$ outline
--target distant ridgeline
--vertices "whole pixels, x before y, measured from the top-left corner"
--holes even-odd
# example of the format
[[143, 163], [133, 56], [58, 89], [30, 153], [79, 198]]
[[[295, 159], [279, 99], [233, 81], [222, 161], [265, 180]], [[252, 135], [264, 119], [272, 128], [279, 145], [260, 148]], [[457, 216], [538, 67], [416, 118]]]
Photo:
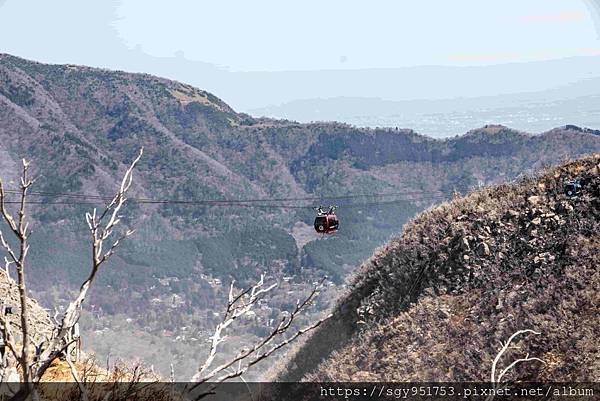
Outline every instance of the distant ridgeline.
[[[0, 175], [15, 188], [20, 158], [28, 158], [39, 178], [33, 191], [41, 192], [30, 207], [35, 219], [29, 278], [41, 301], [54, 296], [48, 286], [48, 277], [57, 285], [73, 285], [82, 279], [89, 252], [83, 215], [99, 201], [88, 197], [112, 193], [125, 166], [144, 145], [144, 155], [134, 176], [134, 197], [164, 200], [266, 200], [242, 205], [218, 205], [177, 203], [130, 204], [125, 214], [126, 224], [138, 230], [99, 278], [102, 289], [90, 294], [96, 309], [110, 315], [152, 310], [160, 315], [166, 313], [164, 304], [150, 302], [175, 292], [186, 306], [169, 315], [188, 314], [214, 306], [211, 280], [254, 279], [264, 270], [302, 284], [324, 274], [340, 284], [352, 269], [403, 227], [418, 211], [484, 184], [505, 182], [573, 157], [600, 151], [600, 137], [595, 131], [568, 126], [534, 136], [501, 126], [488, 126], [448, 140], [435, 140], [406, 129], [364, 129], [337, 123], [300, 124], [292, 121], [257, 118], [236, 112], [214, 95], [182, 83], [146, 75], [68, 65], [42, 64], [0, 54]], [[337, 204], [341, 230], [334, 235], [323, 239], [312, 232], [313, 206]], [[168, 277], [177, 278], [163, 285], [156, 280]]]
[[569, 124], [565, 126], [565, 129], [579, 132], [590, 133], [596, 135], [600, 135], [600, 130], [595, 129], [585, 128], [579, 127], [575, 125], [571, 125]]

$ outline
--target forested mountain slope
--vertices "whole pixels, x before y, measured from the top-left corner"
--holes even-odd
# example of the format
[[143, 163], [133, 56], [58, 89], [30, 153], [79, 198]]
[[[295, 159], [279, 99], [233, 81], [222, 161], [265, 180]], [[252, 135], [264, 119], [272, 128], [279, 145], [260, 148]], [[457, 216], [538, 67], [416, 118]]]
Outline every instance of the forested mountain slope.
[[[349, 272], [420, 210], [479, 185], [507, 181], [567, 158], [600, 151], [600, 137], [595, 131], [566, 126], [535, 136], [500, 126], [488, 126], [448, 140], [434, 140], [407, 129], [363, 129], [337, 123], [300, 124], [292, 121], [260, 119], [237, 113], [214, 95], [181, 83], [146, 75], [68, 65], [46, 65], [3, 54], [0, 58], [0, 174], [14, 189], [21, 157], [29, 159], [38, 178], [34, 191], [44, 192], [31, 207], [35, 220], [30, 275], [35, 294], [42, 303], [66, 299], [58, 289], [74, 289], [85, 273], [88, 260], [87, 232], [82, 216], [95, 205], [73, 194], [104, 195], [112, 193], [124, 169], [143, 145], [145, 153], [134, 178], [135, 197], [176, 201], [264, 199], [268, 201], [219, 206], [204, 203], [130, 204], [124, 222], [137, 231], [104, 272], [91, 296], [93, 331], [105, 334], [91, 335], [91, 344], [106, 353], [146, 352], [150, 342], [163, 341], [167, 335], [180, 338], [175, 359], [183, 359], [189, 349], [199, 347], [190, 341], [207, 335], [203, 330], [219, 319], [211, 313], [221, 300], [221, 283], [235, 277], [241, 285], [266, 271], [283, 283], [284, 275], [291, 294], [305, 290], [315, 278], [327, 274], [337, 289]], [[338, 203], [342, 229], [334, 236], [322, 238], [312, 232], [312, 205]], [[124, 340], [109, 350], [110, 333]], [[285, 309], [291, 305], [283, 296], [274, 308]], [[250, 324], [249, 332], [259, 334], [262, 322]], [[130, 343], [146, 344], [133, 352]], [[272, 201], [280, 198], [310, 200]]]

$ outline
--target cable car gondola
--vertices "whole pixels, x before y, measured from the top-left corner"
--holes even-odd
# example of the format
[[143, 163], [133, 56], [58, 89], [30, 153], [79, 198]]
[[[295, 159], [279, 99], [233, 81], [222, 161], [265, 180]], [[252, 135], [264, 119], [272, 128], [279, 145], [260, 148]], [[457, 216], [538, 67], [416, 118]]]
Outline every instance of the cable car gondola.
[[336, 232], [339, 226], [339, 221], [335, 213], [336, 206], [331, 206], [327, 212], [323, 210], [322, 205], [315, 209], [317, 212], [314, 223], [314, 227], [317, 233], [324, 234], [330, 234]]

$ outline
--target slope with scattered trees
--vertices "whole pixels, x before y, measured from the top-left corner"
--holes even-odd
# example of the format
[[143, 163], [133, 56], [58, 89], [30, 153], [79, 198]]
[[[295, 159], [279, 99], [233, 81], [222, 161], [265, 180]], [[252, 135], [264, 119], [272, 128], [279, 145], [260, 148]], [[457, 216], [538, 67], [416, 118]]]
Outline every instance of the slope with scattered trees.
[[[201, 338], [220, 320], [212, 311], [221, 308], [228, 282], [234, 278], [246, 287], [267, 271], [290, 293], [272, 300], [274, 310], [264, 309], [246, 323], [240, 341], [255, 339], [276, 312], [293, 309], [291, 298], [299, 297], [326, 273], [331, 293], [342, 287], [347, 274], [420, 210], [478, 186], [509, 181], [571, 157], [600, 151], [600, 138], [595, 131], [568, 126], [534, 136], [500, 126], [488, 126], [448, 140], [433, 140], [407, 129], [365, 129], [337, 123], [300, 124], [292, 121], [260, 119], [236, 112], [214, 95], [185, 84], [156, 77], [70, 65], [46, 65], [3, 54], [0, 58], [0, 174], [11, 190], [18, 186], [20, 158], [33, 159], [32, 173], [39, 178], [32, 210], [34, 231], [30, 241], [31, 288], [43, 306], [68, 302], [64, 290], [73, 292], [85, 277], [88, 232], [80, 217], [113, 188], [142, 143], [146, 149], [132, 191], [134, 197], [165, 200], [312, 198], [307, 201], [263, 202], [261, 207], [223, 207], [178, 203], [134, 204], [122, 222], [128, 228], [134, 219], [138, 232], [112, 260], [116, 267], [97, 279], [99, 290], [90, 293], [90, 309], [81, 317], [88, 320], [88, 343], [102, 355], [141, 355], [167, 374], [169, 366], [161, 361], [160, 353], [167, 349], [184, 377], [194, 371], [187, 363]], [[309, 229], [318, 203], [339, 203], [340, 230], [334, 237], [320, 238]], [[351, 196], [368, 195], [357, 199], [330, 200], [326, 196]], [[319, 308], [327, 308], [332, 295], [319, 299]], [[383, 193], [397, 195], [384, 197], [370, 196]], [[290, 208], [272, 207], [276, 202]], [[202, 328], [193, 332], [185, 331], [190, 327]]]

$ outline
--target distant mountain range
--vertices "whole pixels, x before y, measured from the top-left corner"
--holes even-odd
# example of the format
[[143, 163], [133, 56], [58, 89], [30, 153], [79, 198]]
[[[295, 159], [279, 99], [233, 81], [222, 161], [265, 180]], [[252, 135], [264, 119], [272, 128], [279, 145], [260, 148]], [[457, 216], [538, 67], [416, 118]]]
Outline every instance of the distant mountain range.
[[[436, 140], [407, 129], [366, 129], [338, 123], [303, 124], [292, 121], [253, 117], [234, 110], [216, 96], [186, 84], [142, 74], [134, 74], [70, 65], [46, 65], [4, 54], [0, 56], [0, 175], [14, 188], [20, 158], [30, 159], [39, 178], [35, 190], [47, 193], [35, 199], [46, 203], [32, 206], [35, 218], [30, 279], [42, 303], [62, 297], [54, 288], [73, 287], [86, 271], [88, 254], [83, 213], [93, 206], [61, 194], [107, 195], [113, 191], [123, 170], [142, 145], [146, 151], [134, 179], [135, 197], [189, 201], [216, 200], [254, 200], [237, 206], [220, 207], [201, 204], [130, 205], [125, 223], [139, 230], [104, 272], [91, 298], [93, 319], [89, 324], [95, 331], [117, 333], [131, 344], [165, 340], [164, 329], [178, 339], [180, 361], [189, 350], [200, 348], [191, 339], [205, 334], [183, 335], [183, 327], [207, 328], [216, 318], [209, 312], [219, 305], [221, 290], [214, 280], [237, 278], [242, 284], [268, 270], [278, 281], [285, 277], [298, 284], [292, 291], [303, 291], [313, 278], [326, 273], [337, 288], [358, 263], [395, 233], [417, 212], [452, 196], [455, 191], [464, 193], [480, 185], [509, 181], [565, 159], [600, 151], [600, 137], [596, 131], [570, 127], [557, 128], [536, 136], [493, 124], [452, 139]], [[312, 233], [313, 205], [339, 203], [340, 232], [324, 239]], [[102, 352], [130, 353], [132, 346], [108, 349], [108, 335], [89, 333], [90, 343]], [[114, 316], [141, 316], [125, 324]], [[256, 335], [259, 330], [255, 324], [247, 329]], [[285, 298], [278, 307], [286, 309]]]
[[600, 79], [595, 78], [582, 81], [578, 83], [556, 89], [535, 92], [479, 97], [428, 100], [424, 99], [394, 101], [377, 98], [346, 97], [318, 98], [291, 101], [283, 104], [248, 110], [252, 115], [295, 120], [303, 122], [322, 121], [341, 121], [358, 126], [373, 127], [409, 127], [421, 133], [438, 138], [458, 135], [474, 127], [489, 124], [504, 124], [527, 132], [540, 132], [562, 125], [572, 124], [595, 127], [600, 126]]

